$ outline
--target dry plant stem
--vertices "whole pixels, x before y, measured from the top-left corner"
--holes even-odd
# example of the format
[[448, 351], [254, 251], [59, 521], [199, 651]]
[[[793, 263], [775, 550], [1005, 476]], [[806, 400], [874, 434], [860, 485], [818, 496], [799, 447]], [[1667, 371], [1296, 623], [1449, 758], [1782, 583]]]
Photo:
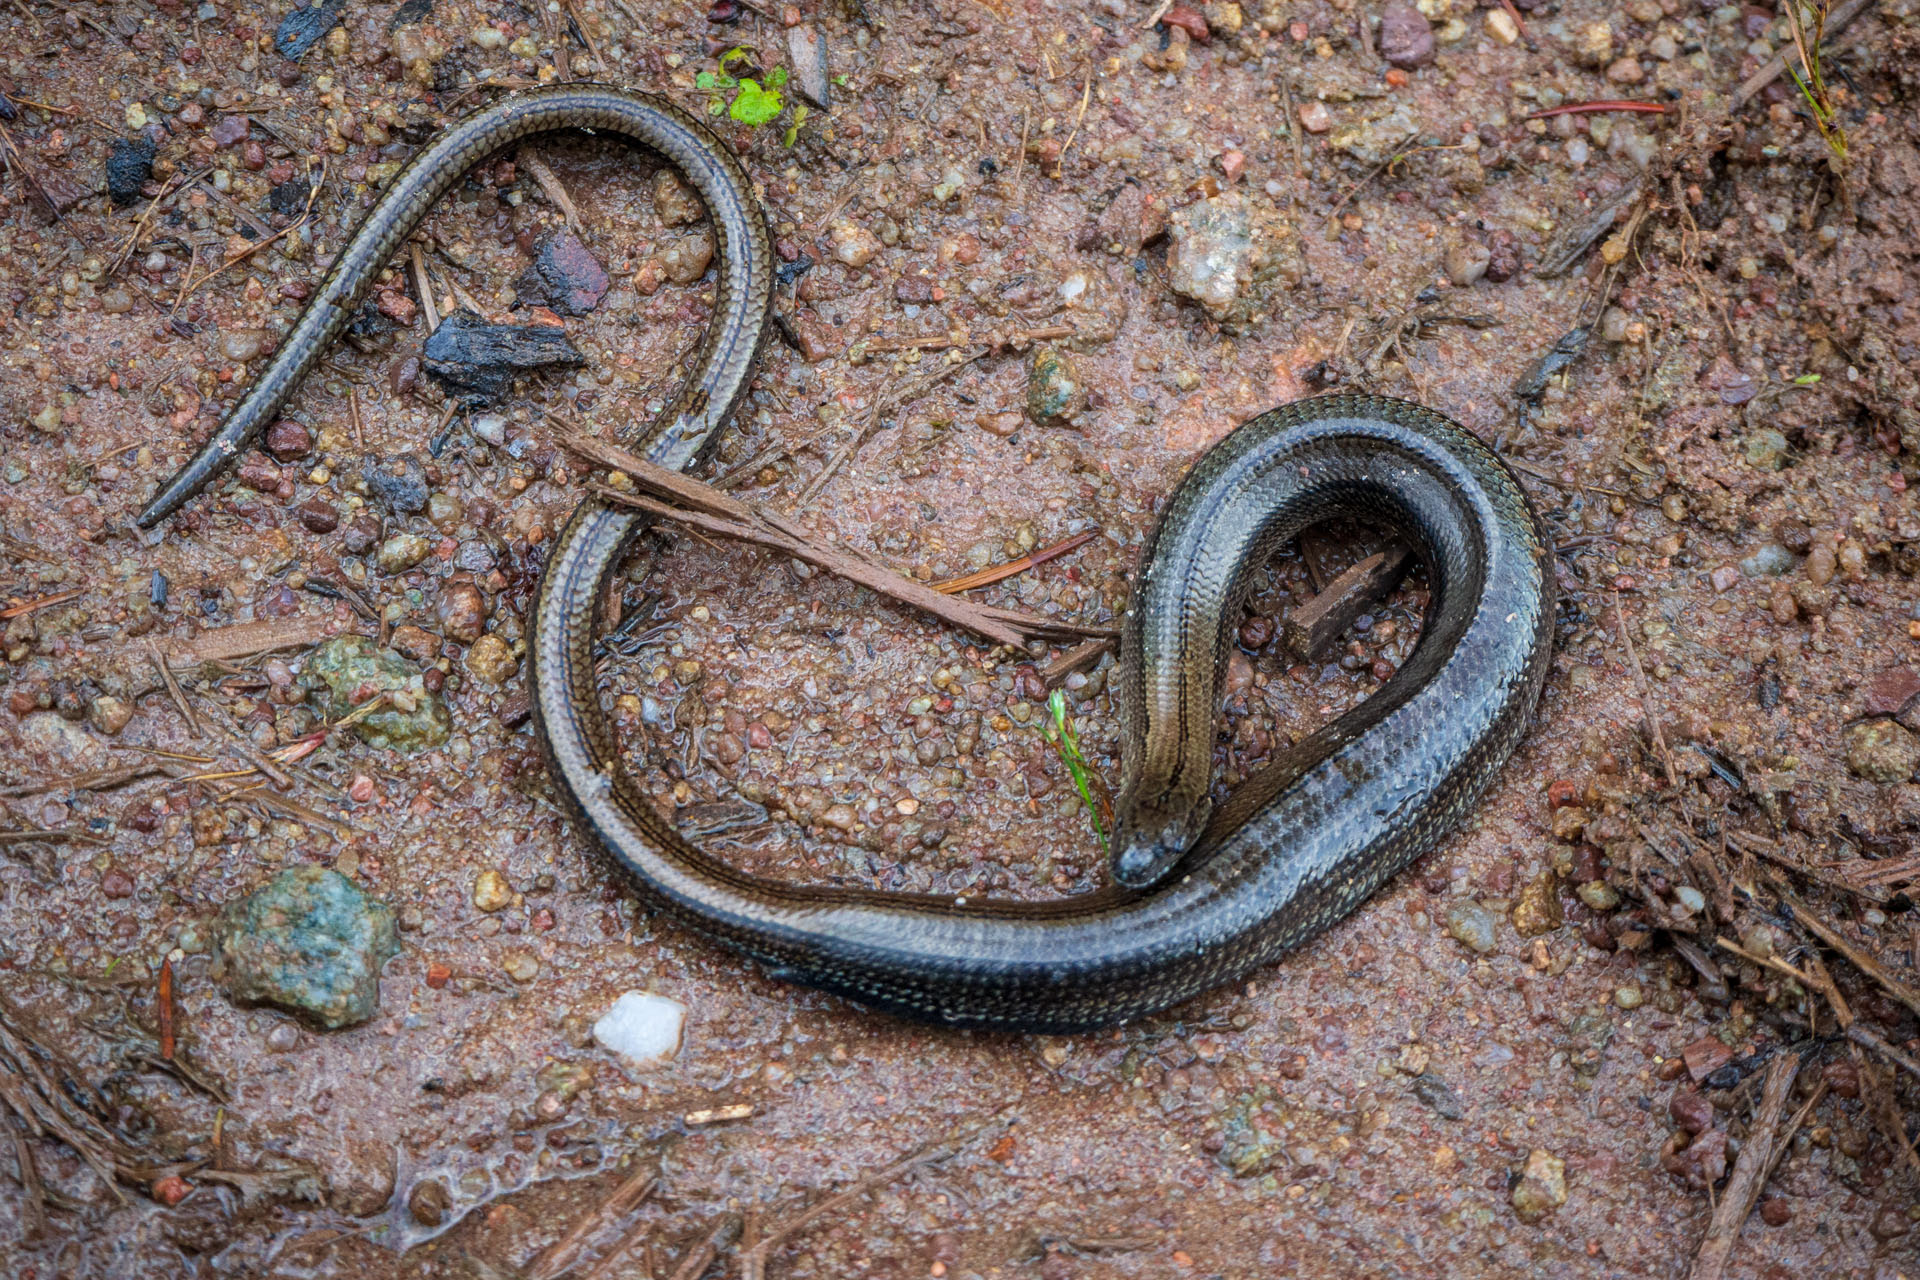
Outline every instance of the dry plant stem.
[[697, 1280], [719, 1255], [741, 1238], [744, 1222], [741, 1215], [728, 1212], [700, 1243], [693, 1247], [672, 1274], [671, 1280]]
[[1812, 1093], [1782, 1129], [1765, 1172], [1768, 1179], [1790, 1149], [1792, 1141], [1808, 1117], [1817, 1105], [1826, 1095], [1828, 1087], [1824, 1079], [1819, 1081]]
[[1799, 922], [1910, 1010], [1920, 1014], [1920, 992], [1898, 978], [1876, 959], [1851, 942], [1835, 927], [1814, 913], [1802, 902], [1783, 891], [1782, 898]]
[[151, 656], [165, 686], [185, 721], [192, 736], [197, 738], [200, 733], [199, 725], [184, 694], [157, 645], [149, 643]]
[[1884, 1056], [1920, 1080], [1920, 1062], [1859, 1025], [1855, 1024], [1846, 1028], [1845, 1034], [1850, 1041]]
[[426, 333], [431, 334], [439, 327], [440, 319], [432, 282], [419, 244], [416, 240], [408, 245], [409, 256], [422, 309]]
[[837, 452], [805, 488], [794, 503], [795, 510], [806, 506], [839, 470], [872, 436], [884, 414], [914, 400], [962, 368], [982, 358], [987, 352], [983, 350], [945, 366], [940, 370], [894, 391], [877, 397], [867, 421], [854, 439]]
[[171, 655], [168, 663], [187, 669], [205, 662], [235, 661], [278, 650], [309, 647], [331, 637], [338, 628], [330, 615], [309, 614], [239, 623], [203, 632]]
[[1581, 103], [1567, 104], [1527, 114], [1524, 118], [1528, 120], [1542, 119], [1560, 115], [1614, 112], [1634, 112], [1650, 114], [1666, 114], [1666, 107], [1660, 104], [1633, 100], [1602, 100]]
[[743, 1253], [740, 1280], [764, 1280], [766, 1261], [774, 1247], [797, 1234], [822, 1218], [854, 1203], [879, 1187], [891, 1182], [920, 1164], [949, 1154], [974, 1134], [970, 1132], [959, 1137], [935, 1142], [857, 1181], [844, 1191], [828, 1197], [777, 1227]]
[[518, 159], [525, 165], [543, 191], [561, 211], [570, 228], [577, 232], [579, 228], [579, 217], [575, 206], [565, 187], [539, 154], [529, 147], [521, 147], [517, 154]]
[[1899, 1151], [1911, 1169], [1920, 1173], [1920, 1153], [1916, 1153], [1912, 1140], [1907, 1133], [1893, 1089], [1893, 1071], [1868, 1059], [1858, 1046], [1853, 1051], [1861, 1081], [1863, 1098], [1868, 1102], [1868, 1110], [1887, 1138]]
[[650, 1168], [632, 1174], [596, 1209], [584, 1215], [557, 1241], [539, 1254], [526, 1268], [527, 1280], [551, 1280], [572, 1268], [579, 1259], [589, 1239], [599, 1231], [624, 1217], [646, 1199], [655, 1185], [656, 1171]]
[[1108, 631], [982, 606], [943, 594], [910, 578], [818, 544], [791, 522], [705, 484], [588, 437], [562, 437], [561, 444], [591, 461], [625, 472], [643, 487], [689, 509], [595, 485], [609, 499], [725, 536], [764, 545], [923, 610], [998, 643], [1019, 647], [1029, 635], [1083, 635]]
[[1778, 1053], [1769, 1064], [1763, 1083], [1761, 1099], [1733, 1171], [1698, 1250], [1689, 1280], [1720, 1280], [1740, 1230], [1765, 1185], [1766, 1176], [1773, 1164], [1775, 1147], [1781, 1138], [1781, 1121], [1801, 1064], [1799, 1056], [1790, 1050]]
[[1090, 102], [1090, 91], [1094, 70], [1093, 66], [1089, 66], [1083, 85], [1081, 98], [1072, 127], [1056, 162], [1056, 171], [1062, 167], [1073, 146]]
[[20, 797], [42, 794], [52, 791], [95, 791], [111, 789], [154, 774], [172, 772], [169, 766], [156, 762], [99, 770], [75, 776], [0, 788], [0, 797]]
[[[1746, 80], [1732, 96], [1731, 111], [1738, 111], [1757, 96], [1785, 71], [1790, 59], [1796, 51], [1783, 49]], [[1823, 49], [1831, 46], [1832, 39], [1863, 14], [1874, 7], [1878, 0], [1847, 0], [1829, 14], [1825, 24]]]
[[1723, 937], [1716, 936], [1714, 940], [1717, 946], [1757, 966], [1769, 969], [1793, 979], [1809, 990], [1826, 997], [1843, 1029], [1852, 1024], [1852, 1014], [1850, 1008], [1823, 968], [1817, 974], [1801, 970], [1774, 956], [1761, 956], [1747, 950]]
[[0, 620], [7, 620], [32, 613], [76, 598], [82, 594], [81, 589], [72, 589], [34, 600], [25, 602], [0, 610]]
[[956, 578], [933, 583], [932, 588], [947, 595], [994, 584], [1014, 576], [1078, 549], [1097, 536], [1099, 531], [1089, 529], [1073, 535], [1060, 542], [1024, 555], [1008, 562]]
[[[33, 1038], [10, 1005], [0, 1001], [0, 1097], [34, 1137], [55, 1137], [73, 1149], [123, 1204], [125, 1199], [116, 1182], [117, 1176], [134, 1176], [134, 1151], [120, 1136], [107, 1129], [78, 1097], [92, 1090], [74, 1069], [49, 1048]], [[50, 1079], [30, 1043], [39, 1049], [61, 1078]], [[98, 1106], [97, 1099], [86, 1099]]]
[[942, 350], [983, 341], [996, 350], [1024, 347], [1034, 342], [1055, 340], [1074, 336], [1078, 332], [1073, 325], [1055, 324], [1003, 333], [991, 332], [976, 338], [967, 333], [899, 338], [877, 338], [856, 343], [863, 357], [912, 350]]
[[25, 1192], [26, 1223], [24, 1235], [27, 1240], [34, 1241], [45, 1239], [51, 1230], [46, 1211], [45, 1191], [38, 1174], [31, 1147], [19, 1126], [22, 1122], [17, 1119], [7, 1126], [13, 1145], [17, 1166], [17, 1176]]
[[1630, 636], [1619, 597], [1617, 593], [1612, 597], [1620, 636], [1635, 675], [1639, 699], [1648, 730], [1661, 758], [1669, 785], [1678, 794], [1679, 785], [1673, 760], [1654, 710], [1649, 684]]
[[1021, 633], [1010, 626], [995, 620], [976, 605], [944, 595], [904, 577], [788, 537], [779, 532], [679, 508], [653, 498], [627, 494], [599, 485], [589, 486], [610, 501], [729, 538], [764, 546], [906, 603], [912, 604], [998, 644], [1019, 648], [1025, 641]]
[[1092, 665], [1104, 654], [1116, 647], [1116, 641], [1110, 638], [1097, 638], [1085, 642], [1057, 656], [1038, 670], [1043, 681], [1049, 684], [1055, 683], [1076, 671]]
[[[183, 282], [182, 289], [171, 308], [175, 315], [186, 298], [233, 266], [251, 257], [271, 244], [296, 231], [310, 221], [315, 201], [326, 180], [327, 170], [323, 161], [319, 178], [310, 188], [306, 206], [300, 218], [272, 235], [252, 243], [243, 251], [223, 260], [219, 266], [210, 269], [198, 278]], [[189, 275], [193, 263], [189, 262]]]

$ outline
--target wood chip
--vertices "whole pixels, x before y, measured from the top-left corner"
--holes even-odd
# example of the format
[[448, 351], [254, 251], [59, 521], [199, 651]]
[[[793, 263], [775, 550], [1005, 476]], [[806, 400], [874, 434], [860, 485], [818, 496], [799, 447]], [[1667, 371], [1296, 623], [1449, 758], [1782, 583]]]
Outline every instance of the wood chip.
[[1411, 549], [1398, 543], [1357, 563], [1329, 583], [1326, 589], [1289, 613], [1283, 624], [1283, 645], [1301, 662], [1317, 657], [1349, 628], [1361, 612], [1394, 590], [1412, 562]]
[[748, 1103], [694, 1110], [684, 1114], [683, 1121], [688, 1127], [698, 1127], [750, 1118], [755, 1114], [755, 1105]]
[[309, 647], [342, 632], [345, 628], [329, 613], [260, 620], [236, 624], [203, 632], [167, 656], [171, 667], [186, 669], [208, 661], [232, 661], [278, 650]]

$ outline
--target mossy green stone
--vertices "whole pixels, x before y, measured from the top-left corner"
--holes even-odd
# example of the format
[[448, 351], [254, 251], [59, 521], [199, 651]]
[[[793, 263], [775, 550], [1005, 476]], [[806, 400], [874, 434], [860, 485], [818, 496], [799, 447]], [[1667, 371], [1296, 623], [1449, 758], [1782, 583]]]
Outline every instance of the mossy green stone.
[[341, 636], [320, 645], [305, 659], [301, 683], [319, 696], [316, 707], [328, 721], [341, 719], [381, 693], [387, 696], [386, 704], [352, 726], [370, 746], [411, 752], [443, 744], [450, 735], [451, 719], [442, 697], [426, 688], [421, 668], [361, 636]]

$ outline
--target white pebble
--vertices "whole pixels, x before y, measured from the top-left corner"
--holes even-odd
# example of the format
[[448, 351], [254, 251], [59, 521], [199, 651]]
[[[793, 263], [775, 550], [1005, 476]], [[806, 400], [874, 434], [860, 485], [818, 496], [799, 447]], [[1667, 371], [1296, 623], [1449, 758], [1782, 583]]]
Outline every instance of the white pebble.
[[638, 992], [629, 992], [620, 996], [608, 1013], [595, 1023], [592, 1030], [594, 1039], [604, 1047], [636, 1064], [649, 1064], [675, 1056], [680, 1047], [686, 1011], [684, 1006], [671, 998]]
[[500, 414], [485, 414], [474, 418], [471, 425], [473, 435], [496, 448], [505, 443], [507, 418]]

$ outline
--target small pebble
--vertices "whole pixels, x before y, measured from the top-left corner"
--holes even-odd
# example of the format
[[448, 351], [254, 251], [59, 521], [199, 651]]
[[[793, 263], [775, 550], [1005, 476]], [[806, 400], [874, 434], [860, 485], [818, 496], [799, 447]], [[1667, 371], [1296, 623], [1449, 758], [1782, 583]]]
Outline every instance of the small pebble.
[[513, 904], [514, 895], [511, 886], [505, 875], [496, 869], [488, 869], [481, 872], [474, 881], [472, 896], [474, 906], [483, 912], [497, 912]]
[[406, 572], [419, 564], [430, 553], [431, 545], [425, 537], [417, 534], [403, 533], [386, 539], [380, 546], [375, 555], [376, 566], [381, 573], [391, 576]]
[[595, 1022], [592, 1029], [593, 1039], [603, 1047], [626, 1058], [637, 1065], [644, 1065], [674, 1057], [681, 1047], [686, 1010], [679, 1002], [666, 997], [638, 992], [629, 992], [620, 996], [608, 1013]]
[[851, 267], [862, 267], [871, 261], [883, 247], [876, 236], [858, 223], [848, 219], [842, 219], [834, 224], [829, 233], [833, 256], [842, 263]]
[[1449, 246], [1444, 255], [1444, 268], [1450, 282], [1458, 287], [1469, 287], [1485, 276], [1491, 259], [1491, 250], [1485, 244], [1473, 239], [1464, 239]]
[[479, 680], [488, 685], [497, 686], [505, 683], [517, 670], [518, 664], [510, 646], [497, 635], [487, 634], [479, 637], [468, 650], [465, 659], [466, 668]]
[[1446, 912], [1446, 926], [1449, 933], [1457, 940], [1479, 954], [1491, 953], [1497, 944], [1497, 917], [1495, 913], [1475, 900], [1462, 898], [1451, 904]]

